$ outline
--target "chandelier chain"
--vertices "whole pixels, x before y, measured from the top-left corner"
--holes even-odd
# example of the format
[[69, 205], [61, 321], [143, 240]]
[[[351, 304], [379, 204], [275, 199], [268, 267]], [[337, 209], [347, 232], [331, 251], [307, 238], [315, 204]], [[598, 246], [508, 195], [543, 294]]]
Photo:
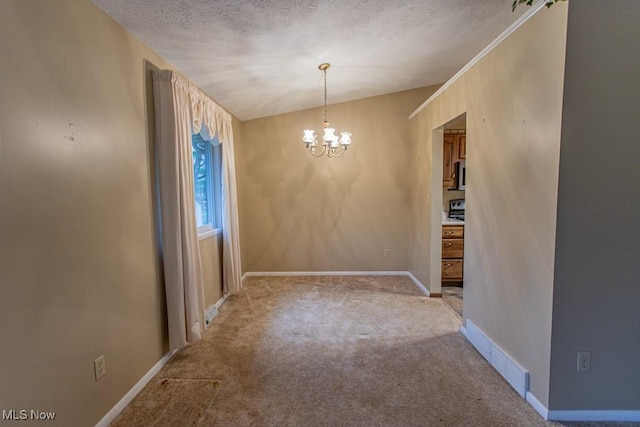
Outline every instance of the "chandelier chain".
[[327, 123], [327, 73], [326, 69], [323, 70], [324, 76], [324, 122]]

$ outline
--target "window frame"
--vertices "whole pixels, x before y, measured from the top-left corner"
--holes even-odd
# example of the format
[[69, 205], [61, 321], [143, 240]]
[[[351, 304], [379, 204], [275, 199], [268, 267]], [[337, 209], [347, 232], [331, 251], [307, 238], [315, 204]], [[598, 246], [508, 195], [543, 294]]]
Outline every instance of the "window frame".
[[[222, 152], [221, 154], [222, 147], [220, 143], [214, 144], [210, 141], [202, 139], [205, 144], [205, 174], [207, 198], [207, 207], [208, 222], [197, 227], [198, 240], [202, 240], [213, 236], [222, 233]], [[192, 151], [194, 142], [193, 137], [200, 135], [192, 134]], [[196, 178], [194, 175], [194, 193]], [[195, 208], [195, 192], [194, 194], [194, 210]]]

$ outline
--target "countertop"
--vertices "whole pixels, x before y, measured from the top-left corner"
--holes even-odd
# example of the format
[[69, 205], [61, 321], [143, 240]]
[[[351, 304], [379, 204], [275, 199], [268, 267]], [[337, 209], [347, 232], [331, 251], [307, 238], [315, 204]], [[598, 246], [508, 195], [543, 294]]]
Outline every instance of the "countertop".
[[448, 218], [443, 218], [442, 221], [442, 225], [463, 225], [466, 223], [462, 220], [460, 220]]

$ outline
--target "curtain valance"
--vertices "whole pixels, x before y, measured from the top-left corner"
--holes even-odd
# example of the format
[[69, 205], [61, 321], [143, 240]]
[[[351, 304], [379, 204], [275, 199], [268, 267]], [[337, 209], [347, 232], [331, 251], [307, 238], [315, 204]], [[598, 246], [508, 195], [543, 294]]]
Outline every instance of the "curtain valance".
[[170, 70], [161, 70], [154, 72], [154, 81], [160, 82], [163, 81], [181, 89], [188, 95], [189, 103], [191, 107], [191, 125], [193, 134], [200, 134], [204, 140], [213, 141], [217, 133], [219, 142], [229, 141], [232, 121], [231, 115], [214, 101], [200, 89], [182, 77], [177, 72]]

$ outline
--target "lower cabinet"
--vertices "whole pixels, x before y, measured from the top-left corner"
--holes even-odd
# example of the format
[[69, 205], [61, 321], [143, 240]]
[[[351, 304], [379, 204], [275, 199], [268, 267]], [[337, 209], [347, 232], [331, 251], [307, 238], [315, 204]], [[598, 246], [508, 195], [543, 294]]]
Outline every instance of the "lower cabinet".
[[442, 282], [461, 282], [463, 278], [464, 235], [464, 225], [443, 225], [442, 230]]
[[442, 281], [462, 281], [463, 275], [463, 260], [457, 259], [442, 259]]

